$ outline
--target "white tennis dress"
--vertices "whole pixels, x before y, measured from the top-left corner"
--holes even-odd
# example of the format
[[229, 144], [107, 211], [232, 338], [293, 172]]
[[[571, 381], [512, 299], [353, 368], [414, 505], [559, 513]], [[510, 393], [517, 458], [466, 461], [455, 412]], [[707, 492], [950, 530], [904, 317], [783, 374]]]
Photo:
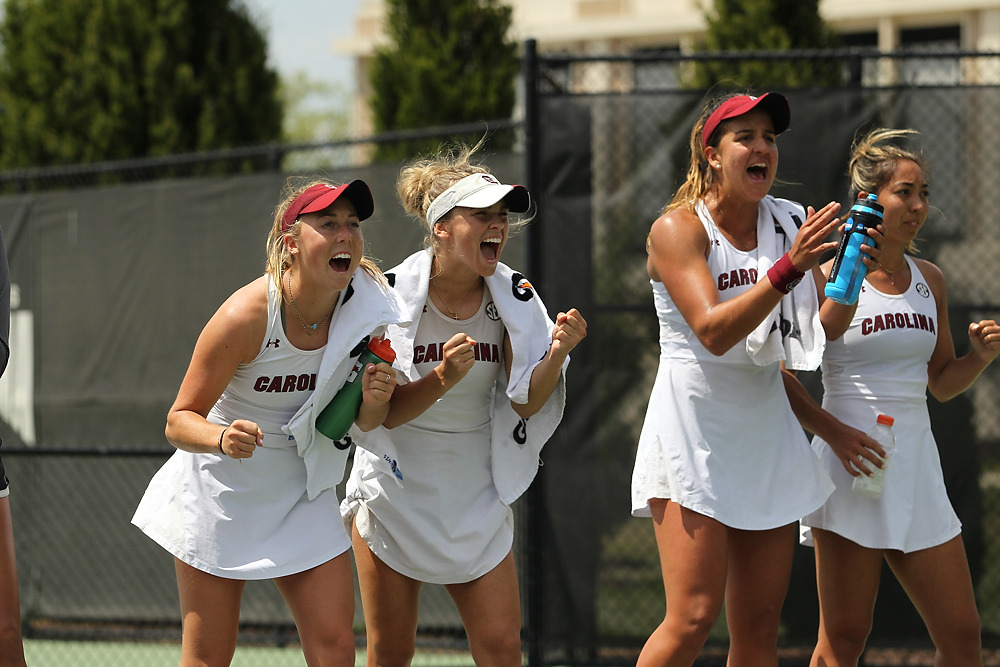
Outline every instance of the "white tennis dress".
[[206, 572], [226, 578], [250, 580], [274, 578], [304, 571], [338, 556], [351, 546], [340, 515], [335, 489], [325, 490], [310, 502], [306, 495], [306, 468], [296, 449], [296, 442], [280, 430], [312, 394], [324, 349], [305, 351], [293, 347], [286, 338], [280, 315], [280, 297], [272, 281], [268, 279], [268, 329], [256, 359], [240, 367], [207, 418], [211, 423], [228, 424], [239, 418], [255, 421], [264, 433], [264, 447], [258, 447], [251, 458], [238, 460], [219, 453], [193, 453], [177, 450], [153, 477], [131, 522], [181, 561]]
[[[962, 526], [947, 496], [937, 447], [932, 433], [926, 404], [927, 366], [937, 341], [938, 327], [936, 301], [915, 261], [907, 257], [912, 277], [908, 289], [901, 295], [884, 294], [864, 281], [856, 313], [845, 335], [828, 343], [823, 363], [824, 407], [844, 423], [866, 432], [873, 427], [878, 413], [894, 417], [895, 446], [888, 466], [881, 496], [878, 500], [851, 492], [852, 479], [825, 441], [814, 437], [813, 446], [836, 485], [836, 490], [820, 509], [805, 516], [801, 522], [803, 528], [815, 527], [830, 530], [868, 548], [895, 549], [910, 552], [942, 544], [959, 534]], [[801, 541], [812, 544], [807, 529]]]
[[[641, 433], [632, 480], [632, 515], [650, 516], [649, 499], [668, 498], [691, 510], [713, 518], [729, 527], [751, 530], [770, 529], [797, 521], [802, 515], [820, 507], [833, 488], [788, 403], [778, 363], [757, 367], [741, 343], [719, 356], [713, 355], [697, 339], [661, 282], [651, 281], [660, 329], [660, 360]], [[757, 251], [740, 251], [730, 244], [710, 219], [701, 218], [711, 243], [707, 261], [723, 302], [746, 292], [757, 280]]]
[[376, 468], [374, 455], [358, 447], [343, 506], [345, 517], [354, 517], [356, 528], [374, 554], [392, 569], [418, 581], [441, 584], [470, 582], [495, 568], [510, 551], [513, 541], [513, 510], [500, 501], [491, 470], [491, 411], [497, 374], [504, 372], [503, 347], [505, 329], [487, 289], [481, 307], [473, 317], [459, 321], [443, 316], [428, 298], [414, 340], [414, 366], [422, 378], [441, 362], [442, 347], [455, 333], [464, 332], [476, 341], [476, 361], [466, 376], [425, 412], [409, 422], [391, 430], [401, 461], [407, 462], [402, 486]]

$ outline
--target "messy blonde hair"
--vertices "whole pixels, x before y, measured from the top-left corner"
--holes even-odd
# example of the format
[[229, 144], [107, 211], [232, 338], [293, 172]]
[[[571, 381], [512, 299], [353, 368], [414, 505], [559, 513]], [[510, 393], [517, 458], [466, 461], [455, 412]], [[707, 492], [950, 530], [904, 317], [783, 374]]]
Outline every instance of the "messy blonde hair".
[[[481, 164], [473, 161], [474, 154], [483, 146], [484, 140], [480, 140], [474, 147], [459, 143], [451, 146], [443, 147], [433, 156], [417, 158], [404, 166], [401, 170], [397, 180], [397, 193], [403, 208], [407, 213], [418, 219], [427, 231], [423, 245], [437, 254], [439, 241], [427, 224], [427, 212], [433, 201], [452, 185], [463, 178], [477, 173], [490, 173], [489, 169]], [[530, 218], [509, 222], [510, 230], [526, 225]], [[451, 216], [450, 212], [434, 224], [446, 221]]]
[[[926, 158], [919, 150], [910, 149], [891, 142], [900, 140], [907, 136], [919, 134], [915, 129], [899, 129], [877, 128], [862, 135], [856, 136], [851, 148], [851, 154], [848, 165], [851, 201], [855, 200], [860, 192], [876, 193], [890, 182], [900, 161], [908, 160], [914, 162], [923, 172], [925, 179], [929, 179], [929, 170]], [[906, 251], [915, 254], [919, 251], [915, 240], [907, 246]]]
[[[283, 273], [291, 267], [295, 257], [290, 253], [284, 240], [286, 236], [297, 239], [301, 232], [301, 221], [297, 219], [286, 229], [283, 228], [283, 216], [293, 201], [310, 187], [321, 183], [335, 188], [340, 185], [324, 179], [311, 180], [303, 185], [295, 186], [293, 179], [289, 179], [284, 190], [284, 196], [275, 210], [271, 229], [266, 242], [266, 262], [265, 273], [270, 276], [276, 286], [281, 286]], [[386, 284], [384, 276], [373, 259], [363, 254], [360, 265], [372, 278], [382, 285]]]

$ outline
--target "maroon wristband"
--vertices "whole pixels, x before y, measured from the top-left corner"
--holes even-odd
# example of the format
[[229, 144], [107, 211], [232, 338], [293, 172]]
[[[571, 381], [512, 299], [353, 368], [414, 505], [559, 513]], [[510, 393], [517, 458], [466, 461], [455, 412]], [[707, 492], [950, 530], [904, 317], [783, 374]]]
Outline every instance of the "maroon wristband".
[[767, 272], [768, 278], [773, 286], [784, 294], [787, 294], [801, 281], [805, 274], [797, 269], [791, 261], [787, 251]]

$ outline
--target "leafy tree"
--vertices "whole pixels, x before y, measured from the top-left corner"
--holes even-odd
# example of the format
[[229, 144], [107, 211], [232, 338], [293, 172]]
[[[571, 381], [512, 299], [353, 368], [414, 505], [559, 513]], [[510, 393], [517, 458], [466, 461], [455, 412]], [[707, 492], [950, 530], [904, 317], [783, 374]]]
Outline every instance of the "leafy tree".
[[266, 66], [266, 39], [240, 0], [6, 0], [0, 31], [2, 50], [0, 61], [0, 169], [83, 163], [250, 145], [280, 139], [282, 119], [277, 74]]
[[347, 138], [349, 132], [349, 109], [346, 102], [351, 98], [342, 85], [311, 77], [306, 71], [301, 70], [288, 77], [282, 77], [279, 89], [285, 112], [284, 125], [285, 140], [295, 143], [324, 142]]
[[[707, 27], [703, 51], [772, 51], [833, 48], [839, 44], [836, 34], [825, 26], [819, 14], [819, 0], [713, 0], [713, 7], [705, 13]], [[740, 88], [798, 87], [812, 84], [833, 85], [843, 82], [844, 76], [838, 63], [834, 60], [803, 59], [781, 61], [744, 59], [736, 61], [698, 61], [688, 83], [692, 87], [707, 89], [724, 80]]]
[[[295, 144], [304, 144], [342, 140], [349, 136], [349, 109], [347, 103], [351, 98], [342, 85], [313, 78], [303, 69], [288, 77], [281, 77], [280, 92], [285, 112], [283, 135], [286, 141]], [[326, 149], [292, 152], [284, 158], [283, 165], [286, 170], [303, 172], [326, 168], [338, 164], [349, 164], [351, 157], [351, 149], [341, 146]]]
[[[496, 0], [386, 0], [388, 45], [377, 50], [373, 59], [370, 77], [373, 92], [371, 102], [375, 131], [382, 132], [509, 118], [515, 102], [515, 80], [520, 68], [516, 43], [506, 38], [512, 22], [512, 9]], [[399, 159], [436, 149], [436, 140], [380, 145], [377, 156], [381, 159]]]

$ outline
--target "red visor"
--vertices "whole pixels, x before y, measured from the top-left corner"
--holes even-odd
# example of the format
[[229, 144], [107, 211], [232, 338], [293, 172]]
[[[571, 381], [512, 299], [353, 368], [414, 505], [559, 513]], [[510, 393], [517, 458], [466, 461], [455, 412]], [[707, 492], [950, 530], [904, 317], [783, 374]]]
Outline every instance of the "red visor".
[[774, 126], [775, 133], [780, 134], [788, 128], [790, 121], [790, 112], [788, 103], [786, 98], [778, 93], [770, 92], [758, 97], [746, 95], [735, 96], [723, 102], [709, 117], [705, 123], [702, 133], [702, 141], [703, 147], [707, 147], [713, 133], [723, 121], [743, 115], [759, 106], [770, 115]]
[[356, 208], [360, 220], [365, 220], [374, 213], [374, 202], [369, 188], [365, 182], [360, 180], [355, 180], [347, 184], [336, 186], [321, 183], [310, 187], [293, 200], [282, 217], [282, 230], [286, 232], [301, 214], [321, 211], [328, 207], [342, 195], [346, 195]]

